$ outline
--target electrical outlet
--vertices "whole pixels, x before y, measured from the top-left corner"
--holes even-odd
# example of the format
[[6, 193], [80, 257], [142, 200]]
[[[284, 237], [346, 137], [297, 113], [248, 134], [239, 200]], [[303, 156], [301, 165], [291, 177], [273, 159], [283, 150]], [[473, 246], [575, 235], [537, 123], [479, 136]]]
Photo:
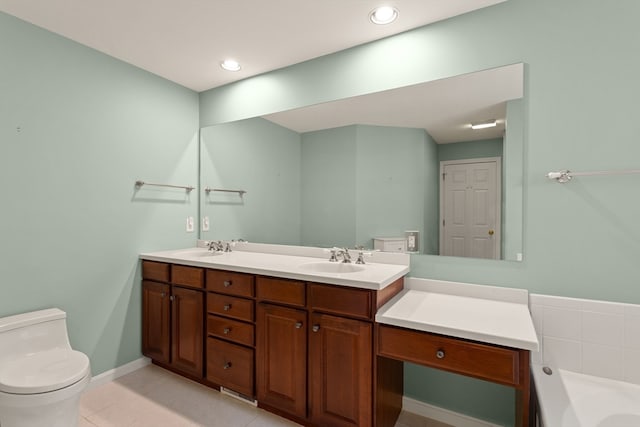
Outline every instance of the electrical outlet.
[[202, 219], [202, 231], [209, 231], [210, 227], [209, 219], [208, 216], [204, 216]]
[[186, 220], [186, 231], [189, 232], [194, 232], [194, 219], [192, 216], [188, 216]]

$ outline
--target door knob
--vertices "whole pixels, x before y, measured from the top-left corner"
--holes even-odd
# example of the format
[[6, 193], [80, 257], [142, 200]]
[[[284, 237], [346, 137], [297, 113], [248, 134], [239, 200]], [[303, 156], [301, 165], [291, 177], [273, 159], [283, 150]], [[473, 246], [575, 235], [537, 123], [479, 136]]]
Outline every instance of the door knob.
[[491, 228], [488, 232], [488, 233], [490, 236], [494, 235], [494, 230], [492, 229]]

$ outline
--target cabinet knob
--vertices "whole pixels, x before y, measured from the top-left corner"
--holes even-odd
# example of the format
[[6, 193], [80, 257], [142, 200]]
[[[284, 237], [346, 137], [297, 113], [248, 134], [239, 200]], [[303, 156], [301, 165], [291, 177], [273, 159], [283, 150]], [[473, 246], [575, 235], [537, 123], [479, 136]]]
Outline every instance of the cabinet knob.
[[231, 368], [232, 365], [231, 362], [226, 362], [223, 367], [223, 369], [227, 370], [227, 369]]
[[165, 294], [167, 293], [163, 292], [160, 294], [161, 298], [163, 298], [167, 295]]
[[295, 328], [298, 329], [302, 328], [303, 324], [302, 322], [296, 322], [295, 324]]
[[225, 334], [229, 334], [231, 332], [231, 328], [230, 327], [226, 327], [223, 329], [223, 333]]
[[313, 325], [312, 330], [314, 332], [318, 332], [320, 329], [320, 325], [316, 324], [317, 325]]
[[223, 283], [224, 287], [228, 287], [232, 285], [232, 281], [230, 280], [225, 280]]
[[232, 307], [232, 305], [230, 304], [225, 304], [223, 308], [224, 311], [229, 311]]
[[439, 359], [444, 359], [445, 355], [445, 351], [441, 349], [438, 349], [436, 353], [436, 357]]
[[175, 297], [176, 296], [172, 295], [169, 297], [170, 301], [174, 301], [175, 299]]

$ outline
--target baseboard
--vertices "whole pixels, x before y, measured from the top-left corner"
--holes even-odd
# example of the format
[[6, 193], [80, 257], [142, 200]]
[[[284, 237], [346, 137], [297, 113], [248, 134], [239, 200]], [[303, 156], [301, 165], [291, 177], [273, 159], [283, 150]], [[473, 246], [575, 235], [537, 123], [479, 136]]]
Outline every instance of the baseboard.
[[114, 380], [122, 376], [132, 372], [146, 366], [151, 363], [150, 359], [146, 357], [142, 357], [138, 359], [128, 363], [95, 376], [93, 376], [89, 385], [88, 388], [89, 389], [105, 384]]
[[407, 397], [403, 397], [403, 410], [409, 412], [447, 424], [458, 427], [501, 427], [499, 425], [458, 413]]

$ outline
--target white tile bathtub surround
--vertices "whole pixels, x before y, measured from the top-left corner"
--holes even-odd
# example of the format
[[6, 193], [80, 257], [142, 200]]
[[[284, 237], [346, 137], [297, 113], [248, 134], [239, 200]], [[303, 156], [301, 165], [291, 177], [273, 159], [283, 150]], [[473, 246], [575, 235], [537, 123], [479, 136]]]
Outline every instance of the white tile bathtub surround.
[[640, 384], [640, 367], [637, 362], [640, 358], [640, 305], [552, 296], [536, 294], [530, 294], [530, 308], [537, 334], [541, 343], [541, 354], [532, 353], [532, 361], [576, 372]]

